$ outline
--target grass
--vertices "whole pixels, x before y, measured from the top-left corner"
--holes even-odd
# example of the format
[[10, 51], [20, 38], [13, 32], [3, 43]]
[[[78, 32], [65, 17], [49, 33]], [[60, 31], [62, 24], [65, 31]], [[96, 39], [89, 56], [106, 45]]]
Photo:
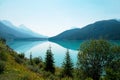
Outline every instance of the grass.
[[[4, 42], [0, 41], [0, 61], [5, 63], [4, 64], [4, 66], [2, 63], [3, 71], [1, 71], [0, 76], [0, 80], [73, 80], [69, 78], [66, 78], [60, 79], [59, 75], [60, 77], [61, 68], [57, 68], [56, 66], [56, 69], [55, 74], [52, 74], [49, 72], [44, 71], [44, 62], [42, 60], [34, 59], [33, 60], [34, 62], [38, 62], [36, 63], [35, 63], [32, 65], [30, 65], [30, 60], [24, 57], [24, 54], [18, 54], [6, 45]], [[39, 62], [41, 63], [38, 63]]]
[[7, 46], [6, 47], [6, 43], [5, 45], [4, 43], [0, 41], [0, 61], [4, 61], [5, 63], [5, 68], [2, 74], [0, 74], [0, 80], [44, 80], [41, 75], [32, 71], [27, 68], [25, 64], [21, 64], [17, 63], [14, 56], [17, 56], [17, 53], [15, 52]]

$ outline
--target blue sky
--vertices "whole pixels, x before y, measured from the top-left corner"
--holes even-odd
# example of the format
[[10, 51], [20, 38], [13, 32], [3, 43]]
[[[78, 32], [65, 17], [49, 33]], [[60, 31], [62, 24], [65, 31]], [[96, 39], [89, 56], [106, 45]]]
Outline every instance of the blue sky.
[[18, 26], [21, 24], [23, 24], [32, 30], [38, 33], [49, 36], [53, 36], [68, 29], [74, 28], [76, 27], [80, 27], [80, 28], [88, 24], [92, 23], [96, 21], [102, 20], [113, 19], [120, 19], [120, 0], [0, 0], [0, 20], [7, 20], [11, 21], [14, 25]]

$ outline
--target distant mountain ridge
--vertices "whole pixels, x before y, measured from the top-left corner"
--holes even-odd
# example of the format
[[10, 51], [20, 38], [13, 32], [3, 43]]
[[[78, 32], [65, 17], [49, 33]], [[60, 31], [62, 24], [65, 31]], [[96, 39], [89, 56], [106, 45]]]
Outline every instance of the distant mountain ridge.
[[110, 40], [120, 40], [120, 21], [113, 19], [109, 20], [106, 20], [98, 21], [92, 24], [90, 24], [82, 28], [77, 28], [68, 30], [61, 33], [53, 37], [49, 38], [49, 40], [84, 40], [93, 39], [97, 39], [102, 38]]
[[40, 35], [32, 31], [26, 27], [24, 25], [24, 28], [22, 24], [20, 27], [18, 27], [14, 26], [10, 21], [4, 20], [2, 21], [0, 21], [0, 38], [3, 38], [7, 40], [10, 39], [8, 40], [13, 39], [30, 39], [28, 38], [32, 39], [33, 38], [37, 39], [48, 38], [46, 36]]
[[42, 35], [35, 32], [34, 32], [28, 28], [24, 25], [22, 24], [21, 26], [20, 24], [18, 28], [22, 31], [27, 34], [29, 34], [35, 37], [36, 37], [49, 38], [46, 36]]

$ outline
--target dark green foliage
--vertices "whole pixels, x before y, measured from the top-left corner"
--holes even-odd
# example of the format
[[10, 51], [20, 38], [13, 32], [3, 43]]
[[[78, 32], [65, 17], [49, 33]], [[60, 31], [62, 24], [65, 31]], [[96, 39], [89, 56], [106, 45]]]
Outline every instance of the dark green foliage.
[[28, 69], [29, 69], [34, 72], [39, 72], [39, 70], [38, 66], [28, 65]]
[[91, 78], [87, 78], [84, 80], [94, 80]]
[[22, 59], [26, 58], [25, 57], [25, 54], [23, 53], [17, 55]]
[[120, 80], [120, 59], [118, 60], [112, 61], [108, 66], [107, 64], [106, 71], [106, 79], [109, 80]]
[[31, 75], [26, 74], [19, 79], [20, 80], [31, 80], [29, 76]]
[[105, 68], [106, 74], [105, 78], [108, 80], [120, 80], [120, 75], [119, 77], [120, 73], [120, 46], [115, 45], [114, 47], [113, 45], [111, 52], [111, 56], [112, 60], [107, 64]]
[[109, 57], [108, 62], [105, 67], [105, 69], [104, 69], [106, 73], [105, 78], [108, 80], [114, 80], [112, 79], [116, 80], [120, 80], [120, 75], [119, 77], [120, 73], [120, 46], [116, 45], [114, 45], [111, 47], [111, 51]]
[[0, 62], [0, 74], [4, 72], [3, 71], [5, 70], [5, 62], [1, 61]]
[[33, 65], [32, 54], [31, 52], [30, 55], [30, 64]]
[[56, 75], [52, 74], [51, 73], [51, 72], [42, 71], [42, 73], [39, 73], [42, 75], [44, 79], [45, 80], [60, 80]]
[[62, 66], [63, 70], [62, 69], [61, 76], [64, 77], [73, 77], [73, 64], [69, 54], [69, 50], [67, 50], [65, 58], [65, 61], [64, 61]]
[[44, 70], [45, 66], [45, 63], [42, 61], [41, 60], [39, 64], [37, 64], [37, 65], [40, 70]]
[[33, 57], [33, 62], [38, 65], [41, 61], [42, 63], [42, 58], [40, 57], [35, 57], [34, 59]]
[[19, 54], [13, 54], [14, 57], [16, 62], [20, 64], [25, 62], [25, 54], [23, 53]]
[[23, 59], [22, 59], [16, 54], [15, 56], [14, 54], [15, 61], [20, 64], [24, 62]]
[[7, 55], [5, 51], [0, 51], [0, 60], [6, 61], [7, 59]]
[[46, 53], [45, 64], [45, 71], [50, 71], [48, 72], [54, 73], [55, 71], [54, 62], [53, 55], [51, 51], [51, 49], [48, 49]]
[[[84, 79], [88, 77], [94, 78], [92, 79], [95, 80], [99, 80], [103, 72], [105, 66], [115, 59], [116, 57], [114, 56], [118, 54], [115, 53], [115, 51], [118, 52], [120, 51], [116, 50], [115, 48], [113, 52], [114, 45], [111, 45], [108, 41], [102, 40], [92, 40], [87, 42], [86, 42], [82, 44], [80, 50], [78, 54], [78, 65], [77, 63], [78, 70], [80, 70], [83, 76], [82, 78], [84, 78]], [[80, 73], [79, 75], [81, 75]]]

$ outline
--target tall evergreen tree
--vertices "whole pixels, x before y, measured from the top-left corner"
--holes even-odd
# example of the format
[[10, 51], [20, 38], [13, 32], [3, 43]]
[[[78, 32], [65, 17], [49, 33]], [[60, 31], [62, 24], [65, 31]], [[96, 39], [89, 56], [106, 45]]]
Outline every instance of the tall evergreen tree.
[[33, 65], [32, 54], [31, 52], [30, 55], [30, 64]]
[[50, 46], [46, 53], [45, 64], [45, 70], [50, 72], [53, 73], [55, 72], [54, 61], [53, 55], [51, 49], [51, 48]]
[[63, 71], [62, 69], [61, 76], [64, 77], [73, 77], [73, 73], [72, 75], [73, 71], [73, 64], [69, 54], [69, 50], [67, 48], [66, 56], [65, 57], [65, 61], [63, 61], [63, 66], [62, 64]]

